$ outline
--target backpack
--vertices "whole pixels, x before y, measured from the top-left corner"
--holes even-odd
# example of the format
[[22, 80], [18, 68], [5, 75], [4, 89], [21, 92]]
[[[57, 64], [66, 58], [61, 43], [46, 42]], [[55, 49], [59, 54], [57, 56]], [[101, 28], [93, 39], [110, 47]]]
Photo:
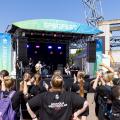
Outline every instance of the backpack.
[[109, 120], [110, 120], [111, 116], [111, 105], [107, 103], [107, 100], [110, 99], [111, 95], [111, 91], [112, 93], [111, 88], [111, 87], [106, 85], [101, 87], [101, 91], [98, 92], [100, 92], [98, 96], [98, 101], [99, 107], [102, 111], [106, 119], [107, 118]]
[[12, 103], [11, 100], [13, 96], [15, 93], [15, 91], [11, 91], [7, 97], [7, 98], [2, 97], [4, 96], [3, 92], [0, 93], [0, 99], [1, 97], [0, 102], [0, 120], [15, 120], [15, 116], [16, 114], [12, 107]]

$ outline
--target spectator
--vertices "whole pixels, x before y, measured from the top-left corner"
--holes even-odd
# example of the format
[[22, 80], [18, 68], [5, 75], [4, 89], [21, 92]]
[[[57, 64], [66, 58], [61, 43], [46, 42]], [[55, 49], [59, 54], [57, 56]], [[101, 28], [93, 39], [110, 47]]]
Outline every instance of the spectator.
[[3, 70], [1, 71], [0, 72], [0, 89], [3, 91], [5, 91], [6, 88], [5, 87], [4, 77], [9, 76], [9, 72], [7, 70]]
[[[79, 119], [78, 118], [78, 116], [85, 111], [88, 106], [88, 102], [83, 99], [85, 98], [82, 98], [78, 95], [74, 93], [64, 91], [63, 88], [63, 78], [59, 75], [55, 75], [52, 77], [51, 84], [52, 88], [47, 92], [40, 94], [36, 96], [30, 100], [28, 101], [27, 105], [27, 109], [33, 120], [37, 120], [37, 118], [34, 112], [34, 110], [39, 109], [40, 111], [40, 119], [43, 120], [54, 120], [52, 119], [61, 120], [70, 120], [72, 117], [73, 114], [73, 120]], [[74, 114], [73, 111], [77, 108], [78, 108], [76, 112]]]
[[7, 70], [4, 70], [0, 71], [0, 73], [3, 77], [8, 76], [9, 76], [9, 72]]
[[31, 98], [30, 94], [29, 94], [32, 87], [32, 83], [33, 81], [31, 79], [31, 74], [26, 72], [23, 77], [23, 81], [20, 82], [20, 92], [22, 93], [21, 98], [21, 105], [22, 115], [23, 119], [31, 119], [31, 118], [28, 113], [27, 111], [26, 104], [27, 101], [29, 101], [27, 100]]
[[112, 115], [111, 120], [120, 120], [120, 87], [118, 84], [116, 87], [115, 85], [112, 89]]
[[[45, 81], [43, 82], [40, 74], [36, 73], [32, 79], [33, 79], [33, 84], [30, 90], [30, 94], [33, 96], [34, 96], [40, 93], [47, 91], [49, 87]], [[44, 83], [44, 84], [43, 85], [43, 83]]]
[[[112, 72], [108, 71], [104, 74], [104, 75], [100, 73], [97, 73], [97, 77], [93, 85], [93, 89], [96, 90], [95, 100], [96, 104], [96, 110], [95, 108], [96, 116], [97, 114], [99, 120], [107, 120], [105, 119], [109, 120], [110, 119], [111, 103], [111, 89], [113, 86], [113, 81], [112, 83], [113, 77], [114, 76]], [[98, 87], [98, 84], [99, 80], [101, 82], [101, 86], [100, 83]]]
[[[21, 94], [18, 90], [17, 93], [16, 91], [11, 100], [12, 101], [12, 105], [13, 109], [16, 113], [15, 120], [20, 120], [20, 110], [19, 112], [20, 106], [20, 100]], [[3, 92], [3, 97], [5, 98], [12, 92], [12, 88], [14, 84], [14, 80], [8, 76], [4, 77], [4, 84], [6, 89], [5, 90], [5, 91], [1, 91], [1, 94]]]
[[[71, 91], [74, 92], [75, 92], [80, 95], [80, 96], [85, 98], [86, 100], [87, 98], [87, 90], [85, 90], [86, 88], [86, 83], [84, 79], [85, 75], [86, 74], [82, 71], [78, 71], [77, 76], [77, 78], [74, 74], [74, 82], [71, 88]], [[86, 120], [88, 115], [89, 115], [89, 109], [87, 109], [81, 116], [80, 114], [80, 118], [82, 115], [82, 119]]]
[[84, 79], [85, 75], [85, 73], [81, 71], [78, 71], [77, 76], [77, 78], [74, 74], [74, 84], [72, 86], [71, 90], [72, 92], [76, 92], [76, 93], [80, 94], [81, 97], [85, 97], [86, 99], [87, 95], [87, 94], [84, 89], [85, 83]]

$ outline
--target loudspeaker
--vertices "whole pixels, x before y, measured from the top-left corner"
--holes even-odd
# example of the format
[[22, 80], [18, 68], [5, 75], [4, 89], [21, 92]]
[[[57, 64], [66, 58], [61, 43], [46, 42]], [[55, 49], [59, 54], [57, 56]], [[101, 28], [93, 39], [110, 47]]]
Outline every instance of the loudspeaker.
[[19, 61], [22, 61], [23, 65], [27, 64], [27, 39], [23, 38], [20, 38], [18, 41], [18, 55]]
[[87, 44], [87, 61], [90, 62], [95, 62], [96, 60], [96, 41], [88, 41]]

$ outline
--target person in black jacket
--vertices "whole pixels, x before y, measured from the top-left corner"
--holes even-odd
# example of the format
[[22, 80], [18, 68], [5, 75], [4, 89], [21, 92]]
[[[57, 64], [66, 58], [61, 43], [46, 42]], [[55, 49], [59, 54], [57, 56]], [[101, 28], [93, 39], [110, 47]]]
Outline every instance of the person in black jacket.
[[[25, 104], [27, 105], [27, 109], [29, 113], [33, 120], [37, 120], [37, 117], [34, 112], [36, 109], [40, 111], [40, 119], [43, 120], [70, 120], [73, 116], [73, 120], [79, 119], [78, 118], [78, 116], [85, 111], [88, 106], [88, 102], [86, 100], [75, 93], [69, 92], [64, 91], [63, 86], [64, 83], [63, 80], [62, 76], [58, 75], [54, 75], [52, 78], [51, 83], [52, 88], [47, 92], [45, 92], [36, 96], [27, 102], [29, 103]], [[77, 107], [77, 111], [74, 112], [74, 111]]]
[[48, 85], [45, 81], [46, 80], [43, 81], [40, 74], [38, 73], [37, 73], [33, 76], [32, 80], [33, 78], [33, 84], [30, 90], [29, 94], [31, 94], [31, 96], [34, 96], [39, 94], [40, 93], [46, 92], [48, 90], [49, 86]]
[[112, 89], [112, 115], [111, 120], [120, 120], [120, 87], [118, 84], [116, 87], [115, 85]]
[[[111, 112], [110, 114], [111, 108], [111, 103], [112, 105], [111, 98], [111, 90], [113, 86], [113, 81], [112, 83], [113, 77], [113, 73], [109, 71], [105, 72], [107, 73], [101, 74], [101, 72], [98, 72], [97, 75], [97, 79], [96, 77], [95, 81], [93, 85], [93, 89], [95, 90], [95, 101], [96, 105], [95, 110], [97, 116], [99, 120], [110, 120]], [[102, 84], [97, 84], [100, 82]]]

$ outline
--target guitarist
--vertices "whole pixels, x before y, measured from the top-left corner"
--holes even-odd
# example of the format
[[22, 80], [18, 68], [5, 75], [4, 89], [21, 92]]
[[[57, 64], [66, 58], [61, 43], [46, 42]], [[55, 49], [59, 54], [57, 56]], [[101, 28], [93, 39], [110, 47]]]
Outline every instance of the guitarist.
[[67, 63], [64, 69], [66, 74], [69, 75], [71, 75], [70, 66], [67, 64], [69, 63]]

